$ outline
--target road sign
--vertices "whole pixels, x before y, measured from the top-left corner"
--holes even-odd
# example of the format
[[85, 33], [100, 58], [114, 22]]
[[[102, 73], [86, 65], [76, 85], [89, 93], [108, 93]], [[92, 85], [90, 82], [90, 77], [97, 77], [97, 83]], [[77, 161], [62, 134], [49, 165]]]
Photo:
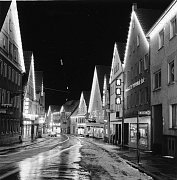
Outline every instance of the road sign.
[[151, 111], [149, 110], [147, 111], [138, 111], [138, 115], [151, 115]]

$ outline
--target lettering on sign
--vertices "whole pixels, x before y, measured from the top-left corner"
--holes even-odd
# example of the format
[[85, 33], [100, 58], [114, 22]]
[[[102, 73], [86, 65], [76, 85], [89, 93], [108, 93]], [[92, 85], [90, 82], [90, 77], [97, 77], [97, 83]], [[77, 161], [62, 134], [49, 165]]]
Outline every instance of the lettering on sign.
[[146, 79], [142, 78], [141, 79], [127, 87], [126, 91], [125, 89], [126, 92], [136, 87], [137, 86], [138, 86], [144, 83], [146, 81], [144, 80]]
[[141, 115], [151, 115], [151, 111], [147, 110], [149, 111], [139, 111], [138, 114]]

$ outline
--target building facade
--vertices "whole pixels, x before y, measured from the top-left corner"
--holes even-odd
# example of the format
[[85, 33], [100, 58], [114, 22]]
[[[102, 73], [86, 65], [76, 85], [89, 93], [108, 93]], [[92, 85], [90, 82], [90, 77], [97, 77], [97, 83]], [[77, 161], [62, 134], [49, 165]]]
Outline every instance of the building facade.
[[41, 71], [35, 71], [35, 81], [36, 95], [37, 111], [37, 116], [35, 120], [35, 124], [37, 125], [37, 132], [39, 137], [41, 137], [43, 133], [44, 134], [45, 134], [47, 129], [46, 127], [45, 118], [45, 96], [43, 81], [43, 72]]
[[88, 112], [89, 113], [89, 117], [88, 121], [91, 123], [87, 123], [87, 127], [89, 134], [89, 136], [100, 138], [104, 138], [104, 117], [103, 98], [106, 96], [103, 96], [104, 86], [104, 85], [108, 84], [109, 80], [110, 72], [110, 67], [108, 66], [96, 65], [95, 68], [94, 72], [92, 85], [90, 97]]
[[8, 144], [21, 141], [21, 136], [22, 114], [21, 106], [22, 96], [22, 75], [25, 71], [24, 61], [23, 56], [23, 51], [22, 47], [20, 29], [17, 9], [16, 0], [11, 2], [6, 2], [8, 6], [3, 6], [4, 4], [0, 4], [0, 16], [1, 20], [0, 27], [0, 40], [1, 38], [0, 45], [0, 144]]
[[70, 125], [71, 121], [70, 116], [77, 107], [79, 103], [79, 100], [72, 100], [68, 101], [64, 104], [62, 106], [60, 110], [60, 117], [61, 129], [61, 133], [71, 134], [70, 133]]
[[[109, 82], [110, 84], [110, 139], [111, 137], [110, 141], [114, 144], [121, 144], [122, 140], [122, 124], [124, 119], [123, 118], [123, 112], [124, 104], [123, 100], [124, 88], [123, 68], [122, 63], [124, 55], [125, 48], [125, 44], [123, 43], [115, 43], [114, 48], [112, 63], [110, 78]], [[120, 84], [117, 84], [119, 80]]]
[[151, 80], [151, 99], [152, 109], [153, 141], [153, 148], [159, 153], [166, 155], [177, 157], [177, 109], [177, 62], [177, 39], [176, 35], [177, 31], [177, 1], [173, 1], [150, 30], [148, 36], [150, 39], [150, 48]]
[[148, 31], [158, 17], [156, 16], [160, 16], [158, 11], [145, 9], [138, 9], [136, 4], [133, 4], [130, 23], [124, 59], [124, 88], [125, 94], [124, 92], [125, 98], [124, 96], [125, 101], [124, 136], [124, 144], [132, 147], [136, 148], [138, 143], [140, 149], [147, 149], [147, 150], [151, 149], [151, 117], [150, 94], [151, 89], [150, 76], [149, 51], [149, 43], [146, 37], [147, 29]]
[[34, 139], [36, 136], [37, 138], [37, 125], [35, 124], [35, 120], [37, 117], [37, 109], [36, 94], [35, 81], [34, 60], [33, 53], [30, 51], [24, 51], [24, 60], [25, 64], [26, 72], [23, 77], [23, 87], [24, 91], [23, 110], [23, 133], [22, 131], [23, 138], [29, 138]]
[[77, 116], [77, 133], [80, 135], [84, 135], [88, 134], [88, 131], [86, 123], [88, 123], [88, 108], [90, 97], [90, 92], [88, 91], [82, 91], [80, 98]]

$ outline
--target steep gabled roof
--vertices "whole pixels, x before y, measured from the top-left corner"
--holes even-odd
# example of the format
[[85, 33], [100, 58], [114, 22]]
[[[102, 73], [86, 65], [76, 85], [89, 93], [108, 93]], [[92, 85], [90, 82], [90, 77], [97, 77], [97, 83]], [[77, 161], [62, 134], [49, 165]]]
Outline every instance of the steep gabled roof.
[[116, 44], [118, 45], [116, 46], [118, 51], [119, 56], [122, 64], [124, 60], [125, 49], [126, 45], [126, 43], [122, 43], [118, 42]]
[[162, 10], [146, 9], [138, 9], [134, 11], [136, 12], [136, 13], [139, 21], [145, 34], [146, 34], [157, 20], [159, 18], [163, 11]]
[[77, 116], [79, 109], [78, 107], [80, 106], [76, 106], [76, 107], [72, 113], [71, 113], [69, 117], [73, 116]]
[[102, 97], [103, 94], [103, 90], [104, 80], [105, 74], [108, 81], [109, 81], [111, 67], [109, 66], [100, 65], [96, 65], [95, 69], [96, 67], [96, 69], [98, 80], [100, 91]]
[[83, 96], [85, 100], [86, 106], [88, 107], [89, 106], [90, 96], [90, 91], [83, 91]]
[[79, 100], [72, 100], [68, 101], [63, 105], [65, 112], [71, 112], [72, 113], [79, 104]]
[[59, 112], [61, 108], [61, 106], [55, 105], [50, 105], [50, 109], [52, 113], [55, 112]]
[[142, 32], [143, 36], [143, 37], [147, 42], [146, 35], [146, 34], [148, 31], [152, 26], [158, 18], [162, 12], [161, 10], [144, 9], [137, 9], [137, 3], [133, 4], [132, 9], [130, 23], [128, 33], [128, 37], [127, 39], [125, 52], [124, 59], [124, 68], [126, 64], [127, 55], [129, 50], [129, 42], [131, 37], [132, 27], [134, 20], [137, 20], [138, 25]]
[[36, 92], [41, 92], [42, 91], [43, 81], [43, 72], [41, 71], [35, 71], [35, 76], [36, 88]]

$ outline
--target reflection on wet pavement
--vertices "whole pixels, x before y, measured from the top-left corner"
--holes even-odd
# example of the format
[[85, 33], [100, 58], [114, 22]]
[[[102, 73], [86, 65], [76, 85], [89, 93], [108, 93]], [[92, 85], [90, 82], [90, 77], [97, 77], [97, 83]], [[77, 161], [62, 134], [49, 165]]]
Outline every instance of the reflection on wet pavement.
[[19, 171], [18, 173], [11, 175], [12, 176], [7, 178], [9, 179], [20, 180], [32, 180], [63, 179], [76, 179], [89, 180], [90, 178], [89, 173], [85, 171], [79, 165], [79, 163], [81, 156], [79, 149], [81, 147], [80, 143], [77, 144], [73, 146], [65, 148], [67, 149], [62, 149], [62, 146], [59, 146], [56, 148], [46, 152], [38, 154], [38, 155], [31, 158], [26, 159], [18, 163]]

